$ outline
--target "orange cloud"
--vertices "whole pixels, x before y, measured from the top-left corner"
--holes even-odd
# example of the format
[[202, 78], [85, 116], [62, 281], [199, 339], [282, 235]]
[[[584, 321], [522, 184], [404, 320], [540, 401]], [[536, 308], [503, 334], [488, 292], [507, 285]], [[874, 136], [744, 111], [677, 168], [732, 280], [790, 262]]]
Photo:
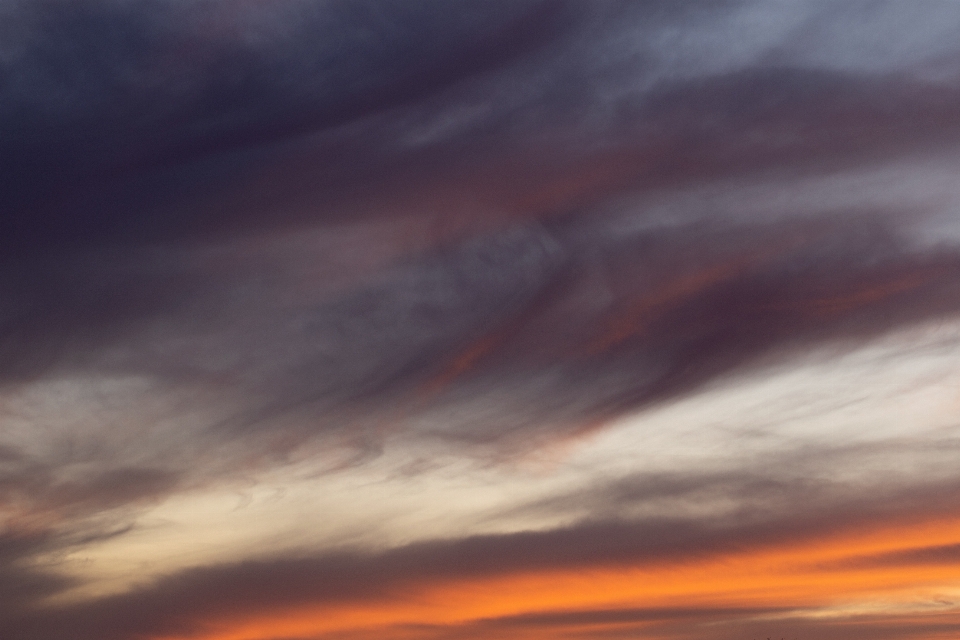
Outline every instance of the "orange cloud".
[[[284, 638], [364, 638], [368, 632], [384, 640], [402, 640], [408, 637], [469, 637], [474, 627], [504, 620], [493, 636], [521, 640], [593, 633], [656, 623], [658, 618], [683, 617], [684, 610], [697, 623], [696, 612], [708, 612], [706, 619], [730, 617], [724, 611], [747, 622], [793, 616], [799, 620], [869, 625], [868, 615], [899, 612], [903, 634], [894, 637], [930, 640], [941, 637], [934, 632], [917, 635], [919, 627], [927, 618], [956, 613], [940, 594], [960, 589], [958, 562], [913, 562], [850, 565], [843, 560], [960, 542], [960, 519], [954, 518], [899, 522], [838, 533], [826, 538], [813, 538], [684, 561], [632, 566], [596, 566], [573, 570], [541, 571], [458, 580], [431, 579], [375, 599], [247, 612], [196, 621], [195, 631], [188, 634], [155, 636], [151, 640], [273, 640]], [[571, 618], [565, 625], [562, 615], [548, 624], [537, 624], [536, 615], [545, 612], [594, 612], [596, 620]], [[649, 612], [632, 621], [621, 615], [605, 621], [596, 613], [631, 609]]]

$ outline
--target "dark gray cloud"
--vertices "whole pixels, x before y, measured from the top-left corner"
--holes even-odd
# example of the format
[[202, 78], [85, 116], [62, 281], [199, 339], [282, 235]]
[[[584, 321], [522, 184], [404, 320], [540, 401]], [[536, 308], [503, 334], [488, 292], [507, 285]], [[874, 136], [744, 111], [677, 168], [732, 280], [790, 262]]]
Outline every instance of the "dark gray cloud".
[[[120, 535], [130, 530], [129, 510], [168, 494], [176, 486], [177, 478], [170, 471], [144, 468], [96, 468], [86, 473], [67, 473], [47, 460], [41, 461], [11, 450], [0, 461], [0, 513], [3, 517], [3, 529], [0, 535], [0, 618], [7, 618], [31, 610], [40, 601], [77, 584], [77, 580], [63, 577], [50, 566], [35, 562], [39, 556], [53, 554]], [[59, 463], [63, 465], [76, 464], [82, 456], [65, 456]]]
[[4, 533], [0, 537], [0, 618], [8, 619], [22, 614], [33, 606], [39, 600], [65, 589], [72, 582], [55, 574], [22, 565], [23, 561], [40, 551], [48, 549], [50, 544], [49, 536], [46, 532], [36, 533]]
[[[212, 224], [206, 217], [191, 215], [181, 202], [216, 189], [224, 179], [257, 165], [258, 147], [305, 132], [323, 130], [411, 100], [458, 80], [501, 65], [533, 47], [563, 24], [561, 6], [538, 2], [482, 3], [444, 12], [431, 3], [295, 2], [278, 4], [159, 1], [127, 2], [87, 0], [80, 2], [19, 2], [6, 6], [4, 55], [0, 59], [0, 184], [2, 245], [6, 254], [32, 253], [35, 246], [98, 245], [117, 239], [180, 238]], [[364, 169], [370, 158], [341, 171], [342, 149], [334, 144], [320, 161], [335, 182]], [[240, 216], [214, 217], [218, 228], [238, 226]]]
[[0, 501], [6, 505], [20, 502], [31, 505], [27, 517], [35, 517], [45, 512], [55, 513], [61, 517], [67, 515], [79, 515], [133, 502], [168, 492], [175, 483], [175, 478], [165, 471], [139, 468], [98, 469], [92, 476], [73, 482], [57, 478], [55, 470], [34, 465], [25, 465], [18, 469], [4, 470], [0, 478]]
[[45, 373], [153, 376], [163, 384], [216, 386], [225, 398], [240, 393], [216, 428], [223, 433], [257, 432], [285, 422], [304, 435], [337, 427], [337, 419], [317, 428], [317, 415], [355, 416], [393, 409], [415, 414], [495, 398], [500, 407], [481, 424], [472, 423], [469, 412], [450, 422], [443, 435], [484, 442], [517, 432], [536, 435], [547, 424], [581, 424], [691, 392], [718, 376], [740, 370], [768, 354], [787, 354], [823, 340], [859, 341], [895, 327], [955, 312], [960, 306], [960, 258], [951, 248], [923, 248], [904, 237], [898, 216], [871, 214], [822, 215], [768, 222], [692, 221], [621, 231], [641, 213], [608, 215], [589, 210], [540, 224], [510, 228], [407, 259], [344, 291], [321, 295], [315, 300], [289, 301], [284, 279], [301, 275], [249, 270], [208, 275], [201, 259], [185, 252], [181, 263], [167, 255], [150, 272], [138, 263], [126, 268], [121, 260], [78, 265], [47, 280], [34, 271], [34, 289], [21, 295], [28, 301], [8, 319], [6, 380], [20, 382]]
[[256, 3], [154, 1], [133, 3], [106, 1], [60, 2], [53, 0], [5, 4], [3, 84], [0, 106], [4, 145], [5, 171], [44, 173], [32, 179], [41, 180], [53, 172], [113, 169], [122, 163], [155, 161], [327, 126], [415, 97], [464, 76], [502, 63], [535, 43], [554, 24], [541, 2], [471, 4], [453, 12], [431, 2], [385, 3], [346, 2], [276, 3], [266, 6]]

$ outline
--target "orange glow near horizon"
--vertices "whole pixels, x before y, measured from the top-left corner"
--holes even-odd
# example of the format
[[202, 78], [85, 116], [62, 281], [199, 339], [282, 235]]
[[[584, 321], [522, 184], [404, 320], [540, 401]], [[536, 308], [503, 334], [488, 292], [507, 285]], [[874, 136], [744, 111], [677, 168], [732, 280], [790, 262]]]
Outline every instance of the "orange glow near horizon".
[[[960, 589], [960, 563], [850, 564], [851, 560], [893, 552], [960, 543], [960, 519], [944, 519], [873, 527], [867, 531], [851, 532], [682, 562], [625, 567], [601, 566], [479, 578], [428, 582], [399, 587], [405, 594], [391, 599], [347, 602], [258, 612], [242, 619], [212, 619], [197, 621], [203, 631], [190, 635], [156, 636], [150, 640], [268, 640], [292, 637], [319, 637], [335, 632], [337, 638], [358, 638], [372, 628], [380, 628], [378, 637], [389, 640], [407, 637], [404, 631], [389, 629], [394, 625], [459, 626], [473, 622], [533, 613], [668, 607], [678, 608], [771, 607], [805, 610], [807, 615], [842, 616], [866, 603], [884, 602], [909, 609], [912, 603], [944, 591]], [[535, 627], [518, 631], [496, 630], [496, 638], [541, 638]]]

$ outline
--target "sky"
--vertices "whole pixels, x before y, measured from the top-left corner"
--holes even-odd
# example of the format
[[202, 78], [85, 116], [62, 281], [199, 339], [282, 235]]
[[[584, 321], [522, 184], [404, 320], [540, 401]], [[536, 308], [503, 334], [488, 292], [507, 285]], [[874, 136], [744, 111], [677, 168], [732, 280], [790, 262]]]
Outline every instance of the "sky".
[[960, 635], [960, 172], [960, 3], [949, 0], [633, 0], [0, 0], [0, 639], [25, 640], [943, 640]]

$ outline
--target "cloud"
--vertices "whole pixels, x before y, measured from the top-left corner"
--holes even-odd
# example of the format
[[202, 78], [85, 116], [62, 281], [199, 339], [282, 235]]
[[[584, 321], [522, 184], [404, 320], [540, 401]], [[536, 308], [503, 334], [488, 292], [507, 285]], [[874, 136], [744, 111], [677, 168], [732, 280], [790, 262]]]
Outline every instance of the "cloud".
[[[819, 478], [804, 465], [839, 466], [828, 461], [832, 452], [816, 451], [806, 455], [790, 452], [761, 469], [667, 475], [642, 473], [523, 509], [550, 508], [577, 515], [583, 502], [591, 504], [589, 515], [552, 529], [420, 541], [376, 551], [337, 549], [184, 569], [120, 594], [42, 608], [33, 613], [8, 614], [0, 629], [11, 639], [118, 638], [203, 633], [204, 629], [299, 611], [336, 611], [344, 608], [397, 606], [414, 594], [474, 589], [509, 578], [594, 575], [599, 586], [605, 571], [611, 576], [642, 569], [651, 576], [718, 564], [732, 581], [756, 558], [761, 571], [781, 570], [787, 594], [781, 605], [746, 609], [742, 607], [654, 607], [631, 610], [586, 609], [533, 612], [472, 621], [479, 629], [595, 625], [599, 627], [670, 621], [692, 624], [700, 621], [770, 619], [791, 628], [790, 614], [797, 612], [800, 627], [825, 604], [790, 588], [799, 571], [803, 581], [835, 580], [851, 571], [869, 593], [873, 579], [861, 569], [956, 561], [956, 545], [911, 549], [917, 540], [950, 534], [949, 522], [944, 530], [930, 527], [954, 511], [959, 487], [955, 478], [903, 480], [889, 474], [864, 482]], [[859, 551], [863, 536], [898, 550], [865, 558]], [[833, 453], [851, 464], [866, 464], [861, 446]], [[674, 504], [660, 513], [631, 516], [633, 506]], [[917, 534], [905, 539], [898, 523], [915, 523]], [[685, 510], [684, 505], [726, 505], [719, 510]], [[471, 637], [467, 630], [445, 625], [452, 637]], [[881, 574], [877, 584], [889, 584], [889, 576]], [[903, 445], [888, 444], [888, 454]]]
[[[273, 552], [182, 570], [124, 593], [36, 612], [32, 608], [75, 584], [56, 572], [60, 557], [137, 530], [137, 515], [149, 504], [280, 468], [322, 450], [353, 450], [341, 467], [363, 469], [397, 441], [413, 449], [439, 442], [447, 455], [505, 465], [629, 413], [687, 400], [758, 371], [783, 371], [814, 349], [852, 350], [895, 330], [956, 318], [960, 305], [956, 175], [960, 52], [952, 35], [960, 21], [957, 4], [932, 2], [906, 12], [899, 3], [595, 2], [398, 3], [43, 0], [5, 3], [0, 12], [0, 284], [0, 602], [0, 635], [12, 638], [116, 638], [194, 630], [201, 620], [261, 608], [389, 600], [408, 588], [531, 573], [691, 562], [812, 539], [900, 517], [952, 513], [953, 477], [836, 480], [838, 467], [911, 455], [939, 463], [953, 441], [839, 445], [840, 434], [810, 436], [810, 448], [765, 467], [635, 472], [525, 501], [514, 510], [554, 517], [552, 528], [404, 542], [376, 551], [308, 548], [296, 557]], [[469, 630], [553, 626], [657, 624], [667, 637], [675, 618], [731, 619], [785, 612], [779, 607], [664, 607], [492, 615]], [[953, 563], [956, 545], [948, 542], [852, 556], [860, 569]], [[827, 637], [837, 629], [806, 618], [798, 627]], [[917, 628], [877, 620], [895, 638]]]
[[[236, 565], [195, 569], [165, 579], [151, 587], [88, 603], [51, 610], [6, 622], [5, 634], [12, 638], [122, 638], [137, 635], [187, 634], [214, 620], [243, 622], [240, 612], [262, 616], [278, 611], [307, 607], [320, 608], [351, 602], [384, 603], [412, 589], [419, 590], [424, 583], [454, 583], [467, 579], [536, 571], [620, 569], [651, 563], [703, 560], [717, 554], [739, 554], [755, 545], [764, 546], [818, 537], [842, 523], [822, 521], [804, 525], [798, 517], [772, 526], [768, 524], [722, 527], [687, 522], [585, 523], [565, 530], [484, 537], [447, 542], [422, 543], [367, 557], [350, 554], [260, 562], [250, 561]], [[503, 622], [511, 625], [589, 622], [630, 622], [622, 616], [604, 620], [602, 613], [575, 615], [534, 615]], [[677, 617], [655, 611], [646, 613], [651, 619]]]
[[844, 562], [844, 566], [857, 567], [909, 566], [914, 565], [936, 564], [952, 565], [957, 564], [960, 559], [960, 545], [951, 544], [916, 548], [850, 559]]
[[54, 573], [22, 566], [21, 560], [28, 558], [47, 547], [50, 541], [45, 532], [33, 533], [4, 532], [0, 537], [0, 604], [0, 618], [9, 619], [26, 611], [39, 600], [69, 587], [70, 581]]
[[[569, 638], [629, 638], [644, 634], [665, 638], [696, 638], [706, 634], [719, 640], [735, 640], [741, 638], [791, 640], [810, 636], [832, 640], [877, 638], [903, 640], [913, 640], [934, 634], [949, 634], [957, 631], [956, 613], [929, 614], [923, 623], [896, 615], [865, 615], [838, 619], [809, 617], [800, 612], [782, 612], [775, 610], [740, 610], [732, 608], [711, 610], [637, 611], [632, 620], [629, 612], [611, 616], [611, 622], [604, 624], [602, 615], [570, 614], [568, 624], [545, 624], [540, 628], [528, 629], [523, 621], [512, 626], [510, 618], [493, 626], [503, 633], [512, 633], [511, 637], [524, 638], [556, 637]], [[489, 632], [486, 625], [479, 624], [453, 628], [415, 630], [427, 638], [473, 639]], [[404, 628], [390, 630], [399, 637], [404, 637]], [[335, 634], [321, 637], [336, 638]]]
[[[819, 341], [860, 340], [901, 325], [955, 312], [960, 302], [953, 284], [960, 262], [951, 247], [920, 247], [901, 230], [908, 214], [803, 214], [773, 221], [718, 221], [691, 211], [689, 221], [649, 222], [641, 207], [623, 214], [588, 210], [538, 224], [514, 226], [405, 259], [344, 290], [290, 301], [303, 267], [285, 267], [282, 257], [251, 268], [242, 255], [238, 272], [211, 273], [203, 251], [157, 253], [151, 264], [121, 255], [102, 260], [62, 260], [50, 277], [37, 267], [8, 318], [6, 379], [21, 380], [46, 373], [145, 376], [166, 385], [206, 385], [237, 404], [223, 418], [226, 431], [266, 427], [286, 416], [332, 411], [363, 414], [368, 406], [395, 407], [416, 413], [495, 394], [505, 410], [476, 437], [487, 440], [525, 423], [590, 421], [689, 392], [766, 354], [794, 350]], [[451, 423], [451, 436], [459, 429], [469, 438], [471, 425]], [[255, 278], [278, 284], [251, 284], [250, 268], [261, 269]], [[20, 275], [10, 287], [24, 284]]]
[[542, 2], [472, 5], [459, 12], [443, 11], [430, 2], [383, 5], [363, 2], [276, 3], [271, 5], [164, 1], [137, 3], [90, 1], [76, 3], [48, 2], [10, 3], [6, 18], [16, 27], [3, 59], [6, 80], [0, 102], [9, 135], [4, 136], [7, 150], [20, 152], [20, 169], [71, 167], [95, 157], [101, 170], [120, 162], [138, 162], [231, 144], [244, 144], [312, 128], [321, 128], [425, 93], [456, 79], [501, 64], [536, 42], [537, 29], [550, 30]]

